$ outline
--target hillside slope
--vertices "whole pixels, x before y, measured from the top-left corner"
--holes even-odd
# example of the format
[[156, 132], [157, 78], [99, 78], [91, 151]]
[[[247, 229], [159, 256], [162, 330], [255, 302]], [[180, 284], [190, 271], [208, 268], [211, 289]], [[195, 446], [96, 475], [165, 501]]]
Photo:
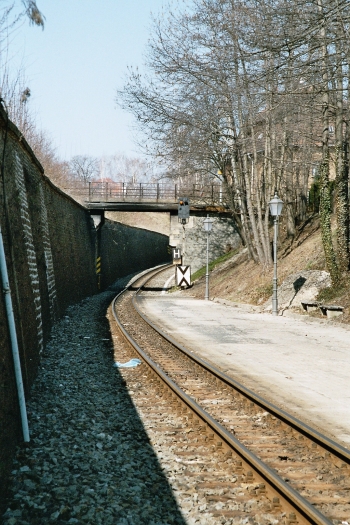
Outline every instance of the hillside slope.
[[[272, 290], [273, 267], [266, 270], [247, 258], [247, 251], [243, 249], [224, 262], [216, 266], [210, 273], [210, 297], [225, 299], [239, 303], [246, 303], [258, 306], [271, 298]], [[318, 217], [314, 216], [309, 219], [298, 228], [295, 238], [291, 240], [287, 238], [282, 224], [280, 230], [280, 240], [278, 250], [278, 281], [279, 285], [290, 275], [303, 270], [326, 270]], [[320, 293], [319, 298], [323, 303], [340, 305], [345, 308], [343, 316], [336, 320], [350, 324], [350, 287], [343, 285], [337, 289], [326, 289]], [[185, 292], [197, 298], [203, 298], [205, 293], [205, 276], [195, 281], [193, 287]], [[317, 312], [314, 316], [322, 316]]]

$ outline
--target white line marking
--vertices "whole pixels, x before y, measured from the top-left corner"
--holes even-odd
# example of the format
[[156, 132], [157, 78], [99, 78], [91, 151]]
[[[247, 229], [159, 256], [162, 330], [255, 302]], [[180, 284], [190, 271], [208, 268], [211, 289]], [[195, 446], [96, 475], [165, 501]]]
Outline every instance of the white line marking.
[[163, 289], [161, 293], [161, 295], [165, 295], [166, 292], [169, 285], [171, 281], [175, 279], [175, 277], [173, 274], [166, 282], [164, 285]]

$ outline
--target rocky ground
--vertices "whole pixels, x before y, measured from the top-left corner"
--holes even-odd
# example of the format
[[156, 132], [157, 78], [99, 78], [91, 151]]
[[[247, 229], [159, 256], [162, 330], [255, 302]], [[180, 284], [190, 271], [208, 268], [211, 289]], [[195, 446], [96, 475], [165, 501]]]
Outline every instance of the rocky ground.
[[[116, 293], [109, 291], [87, 299], [68, 310], [66, 315], [55, 327], [41, 363], [41, 367], [28, 404], [31, 443], [19, 448], [13, 466], [3, 525], [43, 525], [48, 523], [63, 524], [163, 525], [192, 523], [181, 512], [138, 414], [130, 398], [121, 375], [113, 365], [113, 346], [106, 316], [107, 307]], [[211, 273], [211, 296], [263, 306], [271, 292], [271, 271], [266, 272], [246, 259], [244, 252]], [[298, 270], [316, 270], [323, 273], [325, 267], [318, 225], [311, 223], [306, 225], [294, 241], [294, 247], [286, 245], [280, 250], [280, 283]], [[204, 298], [204, 279], [184, 293]], [[334, 299], [350, 310], [350, 294]], [[344, 321], [350, 322], [349, 312], [344, 315]], [[126, 280], [117, 283], [117, 289], [125, 284]], [[194, 519], [193, 523], [205, 523]]]
[[118, 370], [113, 367], [113, 350], [108, 322], [105, 317], [107, 307], [115, 294], [106, 292], [85, 300], [80, 304], [70, 308], [64, 318], [56, 325], [42, 360], [40, 372], [34, 385], [28, 407], [31, 441], [28, 446], [19, 448], [13, 467], [3, 525], [79, 524], [130, 525], [185, 524], [160, 465]]

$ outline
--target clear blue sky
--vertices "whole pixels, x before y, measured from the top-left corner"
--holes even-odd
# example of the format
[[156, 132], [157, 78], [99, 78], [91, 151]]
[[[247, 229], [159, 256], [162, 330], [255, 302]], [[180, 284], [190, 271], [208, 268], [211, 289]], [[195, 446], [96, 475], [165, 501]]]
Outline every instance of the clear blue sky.
[[44, 30], [30, 25], [27, 20], [20, 28], [12, 45], [17, 50], [17, 58], [23, 58], [28, 86], [32, 94], [29, 103], [35, 115], [39, 127], [48, 131], [61, 157], [68, 160], [72, 155], [85, 154], [96, 156], [108, 155], [123, 152], [131, 156], [138, 155], [131, 130], [132, 116], [116, 107], [115, 94], [117, 87], [121, 87], [128, 65], [140, 65], [150, 31], [151, 13], [158, 14], [165, 0], [37, 0], [37, 5], [46, 18]]

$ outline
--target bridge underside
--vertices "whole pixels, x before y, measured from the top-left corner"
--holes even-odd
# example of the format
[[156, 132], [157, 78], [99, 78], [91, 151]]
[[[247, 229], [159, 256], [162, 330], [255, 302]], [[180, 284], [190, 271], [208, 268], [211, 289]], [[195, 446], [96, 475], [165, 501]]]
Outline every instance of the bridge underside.
[[[178, 204], [169, 202], [164, 203], [158, 202], [112, 202], [108, 201], [104, 202], [93, 202], [84, 202], [87, 209], [95, 213], [100, 213], [106, 211], [144, 212], [162, 212], [160, 213], [168, 212], [171, 214], [177, 213], [178, 209]], [[190, 213], [194, 215], [206, 213], [225, 214], [230, 214], [230, 210], [226, 207], [222, 205], [209, 205], [204, 203], [200, 203], [190, 206]]]

